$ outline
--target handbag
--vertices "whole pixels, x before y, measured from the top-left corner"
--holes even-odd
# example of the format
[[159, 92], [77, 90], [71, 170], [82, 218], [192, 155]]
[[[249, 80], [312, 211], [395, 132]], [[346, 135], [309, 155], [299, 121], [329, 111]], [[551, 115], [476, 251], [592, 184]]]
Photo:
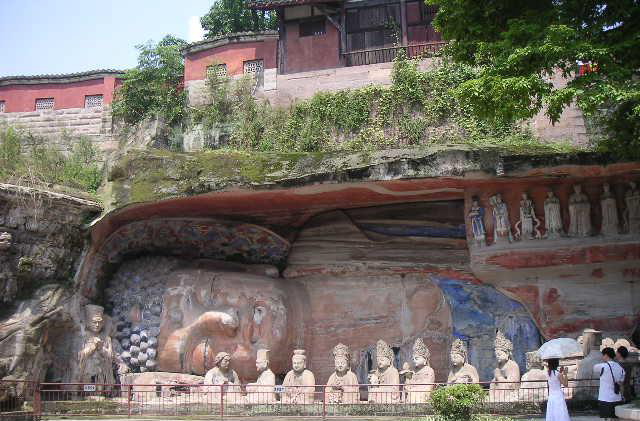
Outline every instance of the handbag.
[[612, 379], [614, 383], [614, 393], [616, 394], [620, 394], [620, 384], [617, 382], [616, 381], [612, 371], [611, 365], [607, 362], [607, 364], [609, 367], [612, 377]]

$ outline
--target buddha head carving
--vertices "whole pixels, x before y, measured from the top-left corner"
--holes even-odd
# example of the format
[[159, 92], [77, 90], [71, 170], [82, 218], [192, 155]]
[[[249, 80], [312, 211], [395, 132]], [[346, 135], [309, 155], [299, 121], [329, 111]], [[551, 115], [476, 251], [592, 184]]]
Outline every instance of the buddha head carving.
[[415, 342], [413, 348], [413, 359], [414, 365], [416, 369], [420, 369], [426, 366], [429, 366], [430, 351], [426, 346], [421, 338], [417, 338]]
[[269, 364], [269, 350], [265, 349], [260, 349], [257, 351], [256, 364], [256, 370], [257, 370], [259, 374], [268, 369]]
[[229, 353], [225, 352], [219, 352], [216, 356], [214, 360], [214, 365], [220, 369], [220, 371], [224, 372], [228, 371], [228, 370], [230, 366], [231, 357]]
[[497, 359], [498, 363], [503, 363], [511, 359], [513, 349], [513, 345], [511, 341], [506, 338], [502, 332], [498, 329], [494, 343], [496, 359]]
[[452, 366], [457, 367], [461, 366], [465, 364], [467, 360], [467, 348], [463, 341], [459, 339], [455, 339], [452, 344], [450, 358]]
[[336, 373], [340, 374], [344, 374], [349, 370], [350, 366], [350, 352], [349, 347], [345, 345], [340, 343], [333, 348], [334, 365]]
[[394, 359], [394, 355], [393, 351], [389, 345], [383, 340], [378, 340], [376, 348], [376, 359], [377, 367], [379, 371], [383, 371], [390, 367]]
[[[233, 360], [234, 368], [242, 379], [254, 379], [258, 349], [275, 349], [286, 358], [289, 345], [290, 324], [293, 320], [286, 305], [287, 294], [281, 281], [249, 271], [242, 266], [210, 261], [200, 261], [184, 265], [181, 269], [172, 271], [167, 281], [159, 342], [159, 368], [164, 371], [183, 372], [202, 374], [218, 363], [213, 351], [221, 349], [229, 350], [229, 357]], [[272, 361], [280, 369], [284, 369], [287, 360]]]
[[301, 374], [306, 368], [306, 359], [305, 350], [301, 349], [295, 349], [292, 359], [292, 367], [293, 371], [297, 374]]
[[85, 306], [86, 320], [86, 326], [88, 330], [96, 334], [100, 333], [104, 326], [104, 309], [102, 306], [92, 305], [90, 304]]

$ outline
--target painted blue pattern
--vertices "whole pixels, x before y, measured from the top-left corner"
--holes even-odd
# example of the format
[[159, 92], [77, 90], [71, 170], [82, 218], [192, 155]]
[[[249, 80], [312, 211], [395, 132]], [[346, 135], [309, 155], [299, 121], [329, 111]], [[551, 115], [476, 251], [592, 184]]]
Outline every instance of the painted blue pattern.
[[431, 277], [440, 286], [451, 308], [453, 323], [454, 335], [467, 343], [469, 350], [469, 362], [477, 368], [482, 381], [488, 381], [492, 379], [496, 363], [493, 346], [496, 329], [501, 329], [507, 338], [513, 341], [514, 347], [514, 358], [520, 367], [522, 375], [526, 370], [526, 360], [525, 353], [537, 349], [541, 342], [541, 337], [536, 325], [522, 304], [508, 297], [489, 285], [478, 285], [463, 281], [441, 277]]

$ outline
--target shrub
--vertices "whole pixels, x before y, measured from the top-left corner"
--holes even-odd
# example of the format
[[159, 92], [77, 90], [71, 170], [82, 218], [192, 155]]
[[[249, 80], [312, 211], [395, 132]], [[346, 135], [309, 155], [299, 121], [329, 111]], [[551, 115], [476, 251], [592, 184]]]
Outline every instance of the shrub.
[[471, 416], [479, 410], [486, 396], [486, 393], [479, 384], [457, 384], [436, 389], [431, 396], [431, 401], [435, 412], [443, 419], [449, 421], [467, 421], [473, 418]]

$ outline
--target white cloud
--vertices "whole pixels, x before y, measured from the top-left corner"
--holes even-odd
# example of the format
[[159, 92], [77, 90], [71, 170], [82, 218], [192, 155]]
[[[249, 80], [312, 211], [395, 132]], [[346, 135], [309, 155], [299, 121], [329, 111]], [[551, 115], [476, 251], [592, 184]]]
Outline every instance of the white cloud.
[[190, 16], [188, 23], [188, 42], [194, 42], [199, 41], [204, 39], [204, 34], [205, 32], [200, 23], [200, 18], [197, 16]]

